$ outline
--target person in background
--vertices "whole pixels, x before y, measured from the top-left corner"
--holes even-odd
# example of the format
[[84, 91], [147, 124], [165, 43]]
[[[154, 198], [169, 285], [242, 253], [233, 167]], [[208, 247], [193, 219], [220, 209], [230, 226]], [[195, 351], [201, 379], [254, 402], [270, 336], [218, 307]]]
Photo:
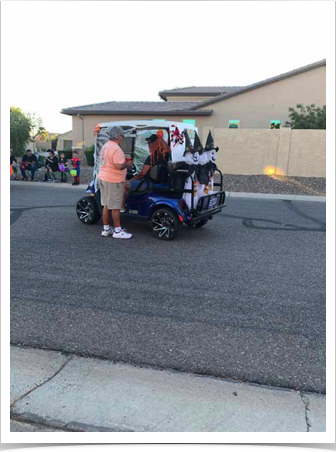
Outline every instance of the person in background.
[[20, 169], [23, 180], [27, 181], [27, 178], [26, 171], [30, 171], [31, 173], [31, 181], [34, 181], [34, 176], [37, 169], [37, 158], [32, 152], [30, 149], [27, 149], [26, 154], [22, 157]]
[[47, 172], [47, 177], [50, 183], [51, 182], [57, 182], [58, 163], [58, 159], [55, 155], [54, 151], [50, 149], [48, 151], [49, 155], [46, 159], [46, 164], [45, 164]]
[[14, 150], [10, 149], [10, 164], [12, 167], [14, 174], [14, 180], [18, 180], [17, 173], [17, 161], [16, 157], [13, 156], [13, 151]]
[[71, 184], [74, 185], [79, 185], [80, 183], [80, 167], [81, 161], [78, 155], [77, 151], [73, 151], [73, 156], [71, 160], [72, 165], [73, 167], [77, 172], [76, 176], [74, 176], [74, 182]]
[[[104, 228], [101, 235], [106, 237], [110, 235], [114, 238], [129, 239], [133, 236], [125, 230], [121, 228], [120, 219], [120, 212], [122, 201], [126, 176], [126, 168], [132, 167], [132, 161], [126, 162], [124, 153], [120, 146], [124, 136], [124, 132], [122, 128], [117, 126], [108, 128], [108, 140], [101, 150], [100, 155], [100, 170], [98, 176], [98, 180], [101, 196], [101, 203], [104, 207], [103, 212], [103, 222]], [[114, 231], [110, 224], [110, 216], [111, 210], [114, 226]]]
[[60, 154], [59, 163], [59, 168], [60, 168], [62, 164], [64, 166], [64, 170], [63, 171], [59, 171], [61, 172], [61, 184], [62, 182], [66, 183], [67, 181], [67, 173], [65, 170], [67, 168], [67, 164], [68, 160], [65, 158], [65, 154], [63, 153]]

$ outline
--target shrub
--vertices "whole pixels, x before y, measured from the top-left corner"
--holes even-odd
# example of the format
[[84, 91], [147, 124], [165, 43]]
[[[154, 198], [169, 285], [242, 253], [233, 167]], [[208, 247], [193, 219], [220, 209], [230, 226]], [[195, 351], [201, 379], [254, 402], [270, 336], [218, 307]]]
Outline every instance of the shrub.
[[86, 148], [85, 153], [86, 158], [88, 166], [94, 166], [94, 152], [95, 146], [93, 145], [91, 146]]
[[58, 155], [61, 155], [59, 154], [64, 153], [66, 159], [70, 160], [72, 157], [72, 148], [70, 147], [68, 148], [63, 149], [65, 150], [59, 151], [58, 150]]
[[290, 127], [293, 129], [326, 129], [326, 106], [318, 107], [314, 104], [309, 105], [305, 106], [302, 104], [297, 104], [296, 109], [291, 107], [289, 109], [289, 117], [290, 121], [285, 122], [285, 127]]

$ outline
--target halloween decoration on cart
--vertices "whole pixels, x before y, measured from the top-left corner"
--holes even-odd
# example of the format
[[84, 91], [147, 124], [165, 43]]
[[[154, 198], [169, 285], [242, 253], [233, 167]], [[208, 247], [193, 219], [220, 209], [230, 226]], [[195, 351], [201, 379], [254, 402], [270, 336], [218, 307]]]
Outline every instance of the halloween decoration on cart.
[[212, 137], [211, 131], [210, 130], [206, 141], [205, 149], [205, 153], [207, 157], [207, 165], [206, 163], [209, 182], [209, 191], [208, 189], [209, 194], [212, 194], [214, 190], [214, 173], [217, 168], [216, 161], [217, 157], [217, 153], [219, 150], [219, 148], [214, 146], [214, 141]]
[[[147, 176], [136, 184], [132, 184], [127, 194], [125, 215], [130, 219], [147, 220], [155, 237], [162, 240], [170, 240], [174, 239], [183, 223], [189, 227], [200, 228], [220, 212], [225, 205], [225, 193], [223, 189], [223, 178], [215, 163], [217, 147], [215, 148], [210, 134], [207, 140], [207, 146], [203, 148], [195, 126], [179, 122], [140, 120], [132, 120], [98, 124], [95, 130], [96, 139], [95, 144], [93, 180], [87, 187], [87, 194], [77, 202], [76, 213], [81, 222], [87, 224], [95, 224], [101, 219], [102, 210], [98, 180], [101, 149], [108, 139], [108, 128], [117, 126], [122, 127], [125, 133], [125, 139], [120, 143], [126, 157], [132, 158], [135, 169], [138, 173], [146, 161], [152, 164]], [[215, 172], [219, 173], [220, 183], [214, 184], [218, 187], [215, 192], [213, 180]]]
[[[185, 141], [185, 146], [184, 159], [187, 165], [188, 174], [191, 176], [186, 179], [184, 188], [187, 190], [193, 189], [193, 203], [195, 206], [197, 202], [198, 183], [197, 174], [197, 168], [199, 161], [199, 150], [195, 148], [192, 144], [189, 136], [187, 131], [184, 131]], [[189, 208], [193, 205], [191, 201], [192, 195], [191, 193], [184, 193], [183, 196]]]

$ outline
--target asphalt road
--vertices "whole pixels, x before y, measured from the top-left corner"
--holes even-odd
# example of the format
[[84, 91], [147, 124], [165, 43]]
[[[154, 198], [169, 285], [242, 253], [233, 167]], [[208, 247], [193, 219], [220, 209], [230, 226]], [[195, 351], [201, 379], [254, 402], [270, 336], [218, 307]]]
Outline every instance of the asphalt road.
[[11, 340], [13, 344], [71, 352], [157, 368], [163, 368], [316, 392], [325, 392], [325, 295], [325, 203], [228, 198], [226, 208], [202, 229], [191, 230], [185, 227], [173, 242], [162, 242], [154, 238], [147, 225], [125, 219], [122, 225], [135, 235], [127, 241], [101, 237], [102, 223], [87, 227], [78, 221], [75, 212], [75, 205], [82, 193], [78, 189], [11, 185]]

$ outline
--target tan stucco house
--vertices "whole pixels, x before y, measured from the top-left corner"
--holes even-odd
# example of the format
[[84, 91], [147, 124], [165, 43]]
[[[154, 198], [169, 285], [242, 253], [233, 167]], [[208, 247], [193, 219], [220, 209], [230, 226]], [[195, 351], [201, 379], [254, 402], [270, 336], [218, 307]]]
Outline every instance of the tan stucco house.
[[299, 103], [321, 106], [326, 105], [326, 59], [304, 67], [243, 87], [192, 87], [160, 91], [159, 95], [162, 101], [154, 102], [107, 102], [96, 104], [64, 108], [61, 113], [72, 116], [73, 127], [72, 132], [73, 146], [86, 147], [94, 144], [94, 129], [97, 123], [133, 119], [161, 119], [181, 121], [186, 120], [194, 120], [202, 136], [203, 127], [227, 128], [231, 126], [246, 129], [269, 129], [272, 121], [280, 121], [283, 126], [288, 118], [288, 108]]
[[72, 148], [73, 144], [72, 137], [72, 130], [58, 135], [57, 147], [56, 148], [57, 151], [61, 151], [68, 148]]

